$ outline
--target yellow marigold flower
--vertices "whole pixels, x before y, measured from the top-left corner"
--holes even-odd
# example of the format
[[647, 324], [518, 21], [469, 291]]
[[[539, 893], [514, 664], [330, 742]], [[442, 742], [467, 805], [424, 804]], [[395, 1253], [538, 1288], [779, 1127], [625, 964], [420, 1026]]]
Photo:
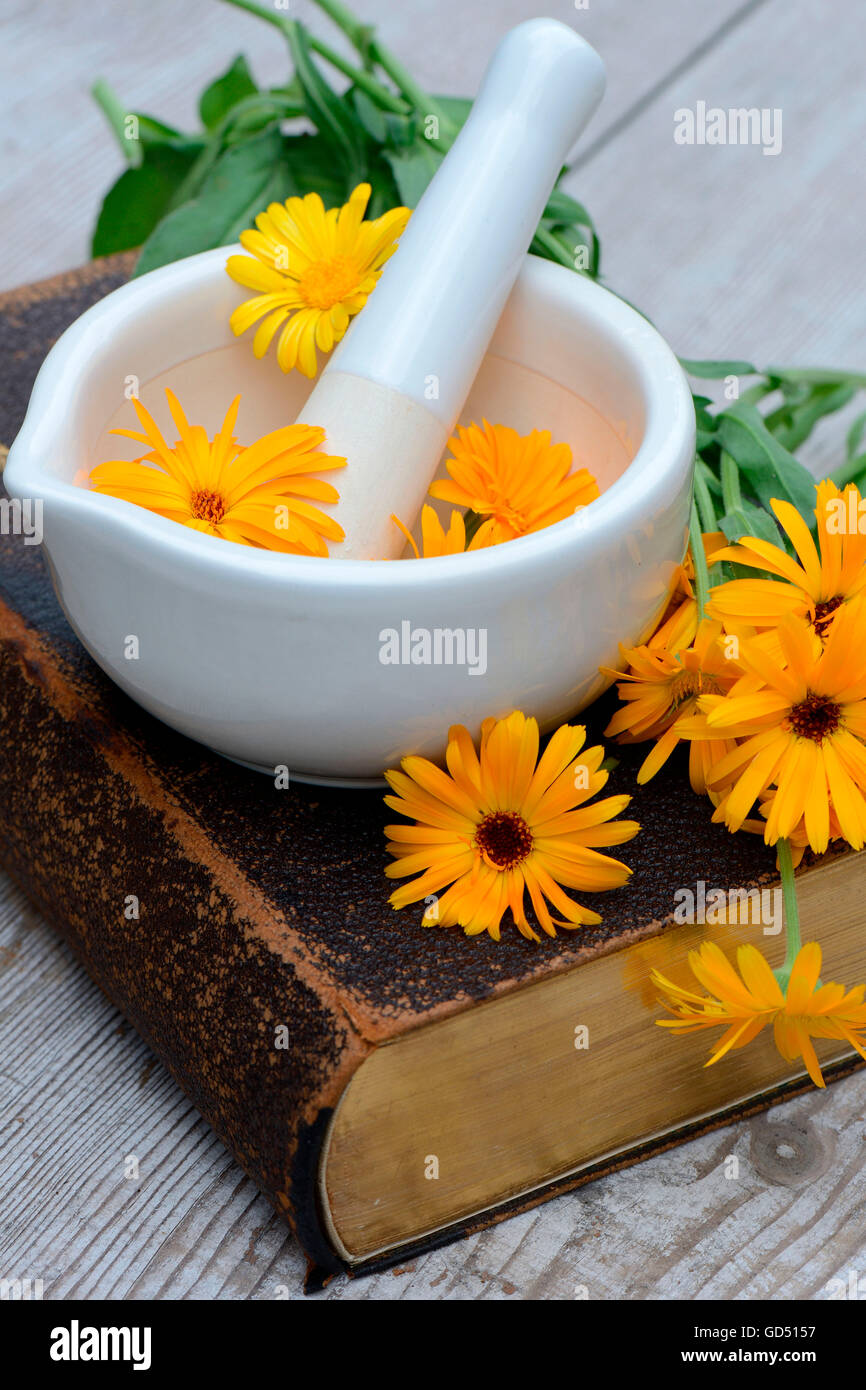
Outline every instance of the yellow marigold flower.
[[[665, 646], [675, 650], [685, 649], [693, 641], [697, 631], [698, 622], [697, 601], [693, 590], [694, 570], [693, 558], [689, 547], [682, 565], [678, 567], [671, 584], [671, 594], [662, 617], [647, 644], [651, 647]], [[723, 532], [702, 533], [702, 542], [708, 564], [716, 552], [728, 544]]]
[[234, 399], [219, 430], [211, 440], [202, 426], [189, 424], [175, 395], [166, 389], [169, 408], [180, 438], [172, 445], [165, 440], [151, 415], [137, 399], [132, 400], [144, 433], [120, 427], [111, 431], [148, 447], [136, 461], [112, 460], [96, 465], [89, 477], [94, 491], [132, 502], [195, 530], [251, 546], [299, 554], [328, 556], [326, 538], [337, 541], [344, 538], [343, 528], [308, 500], [336, 503], [340, 495], [332, 485], [311, 474], [345, 466], [345, 459], [316, 452], [326, 435], [320, 427], [295, 424], [274, 431], [245, 448], [233, 436], [240, 397]]
[[813, 1083], [821, 1088], [825, 1084], [811, 1039], [815, 1037], [843, 1039], [866, 1060], [864, 985], [847, 990], [840, 983], [819, 984], [822, 954], [817, 942], [803, 945], [795, 958], [785, 992], [762, 953], [752, 945], [741, 945], [736, 952], [739, 974], [714, 942], [703, 942], [698, 950], [689, 952], [690, 969], [708, 994], [702, 997], [671, 982], [656, 970], [651, 975], [675, 1017], [657, 1020], [658, 1025], [682, 1033], [726, 1025], [726, 1032], [713, 1047], [707, 1066], [714, 1064], [730, 1050], [740, 1048], [752, 1041], [768, 1023], [773, 1025], [776, 1048], [788, 1062], [802, 1057]]
[[471, 510], [494, 523], [490, 529], [488, 545], [507, 541], [539, 530], [569, 516], [599, 496], [598, 483], [585, 467], [571, 473], [572, 453], [568, 444], [551, 444], [551, 432], [535, 430], [523, 437], [510, 427], [484, 422], [460, 427], [448, 444], [453, 456], [446, 464], [450, 479], [434, 482], [430, 489], [431, 496]]
[[866, 589], [866, 535], [856, 530], [842, 533], [828, 527], [834, 503], [859, 509], [860, 493], [852, 483], [842, 494], [830, 479], [818, 483], [816, 514], [819, 543], [817, 547], [801, 514], [790, 503], [774, 499], [771, 504], [778, 521], [790, 539], [798, 559], [793, 559], [784, 549], [761, 539], [746, 536], [736, 545], [716, 552], [712, 562], [727, 560], [766, 572], [775, 578], [734, 580], [713, 588], [705, 611], [720, 620], [738, 619], [759, 629], [775, 627], [789, 613], [808, 619], [820, 638], [825, 639], [841, 606]]
[[[499, 941], [502, 918], [508, 908], [523, 937], [540, 940], [523, 911], [525, 888], [538, 922], [548, 936], [556, 936], [556, 925], [569, 929], [600, 922], [599, 914], [575, 902], [560, 885], [593, 893], [622, 886], [632, 870], [595, 849], [629, 841], [640, 829], [634, 821], [611, 821], [629, 804], [630, 796], [620, 794], [586, 805], [607, 783], [602, 746], [583, 750], [585, 728], [563, 725], [553, 734], [539, 760], [539, 724], [517, 710], [505, 718], [484, 720], [479, 757], [467, 728], [452, 726], [446, 755], [447, 773], [425, 758], [410, 756], [385, 774], [394, 794], [385, 797], [386, 805], [414, 822], [387, 826], [388, 849], [396, 860], [385, 871], [393, 879], [421, 875], [396, 889], [389, 900], [396, 909], [446, 891], [424, 912], [424, 925], [462, 926], [467, 936], [486, 932]], [[562, 915], [553, 919], [548, 902]]]
[[860, 598], [843, 605], [818, 656], [812, 630], [800, 619], [788, 616], [777, 629], [786, 664], [777, 663], [759, 638], [740, 642], [739, 660], [746, 673], [727, 695], [701, 695], [698, 708], [707, 717], [702, 727], [684, 720], [680, 730], [686, 737], [736, 739], [738, 745], [716, 764], [708, 784], [726, 793], [713, 816], [737, 831], [762, 793], [775, 786], [764, 836], [768, 845], [792, 834], [802, 818], [810, 847], [823, 854], [829, 842], [831, 798], [843, 837], [857, 850], [866, 844], [866, 599]]
[[[646, 645], [628, 649], [621, 647], [623, 662], [628, 668], [624, 674], [605, 667], [599, 668], [606, 674], [619, 677], [618, 694], [623, 704], [605, 729], [605, 735], [626, 743], [655, 739], [655, 746], [644, 761], [637, 775], [638, 784], [646, 783], [664, 766], [681, 739], [680, 726], [684, 720], [706, 719], [698, 711], [698, 699], [704, 693], [720, 694], [730, 689], [743, 672], [736, 661], [727, 657], [720, 623], [704, 620], [697, 631], [693, 646], [677, 651]], [[690, 745], [689, 770], [691, 785], [696, 793], [706, 793], [708, 777], [717, 763], [736, 746], [733, 741], [700, 740], [693, 738]]]
[[[428, 504], [424, 504], [421, 517], [423, 558], [430, 558], [457, 554], [484, 548], [491, 542], [487, 539], [493, 524], [490, 520], [480, 526], [467, 547], [464, 515], [456, 509], [452, 510], [448, 531], [444, 528], [434, 508]], [[391, 519], [405, 535], [417, 558], [421, 558], [415, 539], [405, 524], [393, 514]]]
[[327, 353], [343, 338], [351, 317], [359, 312], [374, 288], [410, 217], [410, 208], [396, 207], [373, 221], [363, 221], [372, 188], [366, 182], [355, 189], [346, 205], [326, 211], [319, 194], [288, 198], [284, 204], [273, 202], [256, 219], [256, 228], [242, 232], [239, 239], [249, 256], [232, 255], [226, 263], [227, 272], [237, 283], [258, 293], [231, 313], [231, 330], [240, 335], [261, 319], [253, 341], [254, 355], [262, 358], [280, 327], [276, 358], [284, 373], [296, 366], [306, 377], [313, 377], [317, 369], [317, 349]]

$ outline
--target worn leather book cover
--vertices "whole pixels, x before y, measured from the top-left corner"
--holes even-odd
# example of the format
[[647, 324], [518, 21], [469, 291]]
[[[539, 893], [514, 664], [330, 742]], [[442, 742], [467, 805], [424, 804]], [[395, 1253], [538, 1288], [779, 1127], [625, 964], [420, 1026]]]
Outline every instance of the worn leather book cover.
[[[636, 1131], [618, 1149], [552, 1175], [539, 1166], [535, 1183], [438, 1223], [436, 1229], [352, 1258], [334, 1233], [322, 1180], [322, 1160], [336, 1108], [351, 1080], [374, 1051], [540, 983], [582, 976], [584, 966], [672, 936], [675, 886], [770, 884], [775, 858], [759, 838], [711, 825], [709, 805], [692, 794], [678, 758], [646, 788], [636, 786], [641, 748], [620, 748], [608, 791], [631, 793], [641, 832], [622, 855], [635, 871], [627, 888], [588, 900], [605, 921], [534, 945], [506, 926], [501, 943], [420, 925], [420, 912], [395, 913], [388, 904], [384, 824], [390, 817], [380, 792], [289, 786], [233, 765], [159, 724], [115, 688], [79, 645], [56, 600], [39, 546], [5, 533], [0, 542], [0, 860], [144, 1038], [293, 1229], [309, 1258], [311, 1289], [341, 1270], [366, 1272], [446, 1241], [709, 1127], [803, 1089], [803, 1074], [762, 1073], [734, 1103], [713, 1102], [650, 1137]], [[0, 442], [9, 445], [21, 423], [35, 374], [49, 346], [78, 314], [128, 277], [130, 258], [118, 257], [0, 297]], [[581, 717], [596, 741], [609, 717], [611, 696]], [[836, 1050], [825, 1069], [828, 1079], [852, 1069], [851, 1057]], [[824, 938], [832, 978], [845, 978]], [[640, 1082], [648, 1092], [665, 1080], [648, 1072]], [[641, 1073], [640, 1043], [627, 1063]], [[646, 1007], [646, 1035], [660, 1036]], [[661, 1037], [674, 1056], [679, 1041]]]

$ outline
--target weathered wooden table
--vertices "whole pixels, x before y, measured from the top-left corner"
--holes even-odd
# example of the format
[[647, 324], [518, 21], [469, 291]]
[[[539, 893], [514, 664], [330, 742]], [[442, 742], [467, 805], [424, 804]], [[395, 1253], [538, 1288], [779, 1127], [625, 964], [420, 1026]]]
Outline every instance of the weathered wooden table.
[[[433, 91], [472, 92], [494, 43], [509, 26], [541, 10], [573, 23], [599, 48], [609, 67], [609, 91], [567, 185], [592, 211], [604, 241], [603, 269], [610, 283], [650, 315], [680, 354], [866, 367], [864, 272], [866, 97], [863, 82], [866, 10], [855, 0], [815, 7], [809, 0], [554, 0], [552, 6], [531, 0], [357, 0], [358, 7]], [[11, 884], [0, 881], [0, 1277], [43, 1278], [46, 1298], [299, 1298], [303, 1261], [290, 1236], [172, 1081]], [[353, 1283], [340, 1279], [321, 1296], [331, 1299], [465, 1298], [828, 1298], [828, 1281], [866, 1272], [866, 1073], [669, 1152], [393, 1272]], [[98, 6], [9, 5], [3, 90], [4, 221], [0, 288], [80, 264], [101, 193], [118, 171], [118, 158], [86, 91], [94, 76], [107, 76], [130, 106], [191, 125], [196, 92], [242, 48], [262, 81], [275, 81], [286, 71], [280, 38], [266, 26], [214, 0], [151, 0], [146, 6], [105, 0]], [[782, 149], [675, 143], [675, 112], [701, 103], [724, 108], [757, 107], [782, 112]], [[816, 473], [836, 463], [844, 428], [836, 421], [818, 436], [809, 456]], [[312, 4], [292, 0], [292, 12], [324, 29]], [[141, 1177], [125, 1178], [124, 1160], [135, 1154]]]

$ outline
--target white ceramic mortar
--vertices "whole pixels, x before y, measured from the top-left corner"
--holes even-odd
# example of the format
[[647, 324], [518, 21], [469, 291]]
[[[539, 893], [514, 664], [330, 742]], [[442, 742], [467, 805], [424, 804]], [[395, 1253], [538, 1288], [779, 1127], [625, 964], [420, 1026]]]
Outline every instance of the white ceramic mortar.
[[[311, 383], [253, 358], [247, 341], [232, 339], [227, 320], [244, 293], [225, 274], [225, 248], [188, 258], [129, 283], [89, 310], [58, 341], [40, 370], [25, 422], [8, 458], [3, 481], [12, 497], [44, 501], [44, 546], [59, 599], [75, 631], [99, 665], [133, 698], [167, 724], [230, 757], [271, 771], [281, 764], [298, 780], [367, 785], [408, 751], [441, 755], [450, 723], [463, 722], [476, 734], [482, 718], [521, 708], [548, 727], [577, 713], [604, 688], [598, 664], [615, 662], [619, 642], [633, 643], [648, 634], [684, 552], [694, 452], [694, 414], [687, 384], [673, 354], [655, 330], [625, 303], [579, 274], [527, 256], [462, 418], [490, 417], [521, 429], [550, 427], [599, 478], [605, 491], [588, 509], [539, 533], [476, 553], [418, 561], [328, 560], [260, 551], [191, 530], [126, 502], [91, 492], [74, 481], [105, 457], [134, 456], [137, 447], [105, 440], [108, 423], [134, 423], [124, 390], [135, 376], [143, 399], [169, 433], [160, 386], [175, 381], [189, 419], [215, 429], [237, 389], [245, 393], [237, 432], [244, 442], [297, 416]], [[471, 675], [468, 664], [382, 664], [383, 631], [486, 631], [486, 669]], [[127, 659], [131, 634], [138, 638], [138, 658]]]

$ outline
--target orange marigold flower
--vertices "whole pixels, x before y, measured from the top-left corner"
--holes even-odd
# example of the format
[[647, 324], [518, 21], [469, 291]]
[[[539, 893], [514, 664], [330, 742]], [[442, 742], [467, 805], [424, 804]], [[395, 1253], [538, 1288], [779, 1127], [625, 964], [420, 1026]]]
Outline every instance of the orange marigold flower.
[[760, 629], [776, 627], [789, 613], [807, 619], [822, 640], [826, 639], [838, 610], [866, 589], [866, 535], [847, 527], [840, 531], [834, 523], [841, 505], [846, 516], [851, 508], [857, 516], [862, 496], [852, 483], [842, 493], [829, 478], [817, 484], [818, 546], [802, 516], [792, 504], [773, 498], [771, 507], [796, 552], [796, 560], [779, 546], [755, 537], [744, 536], [738, 544], [714, 553], [713, 562], [727, 560], [765, 572], [774, 578], [731, 580], [712, 589], [706, 613], [725, 622], [732, 617]]
[[706, 941], [688, 956], [691, 971], [708, 994], [699, 995], [674, 983], [654, 969], [652, 977], [675, 1017], [657, 1020], [658, 1025], [681, 1034], [719, 1026], [727, 1029], [712, 1049], [707, 1067], [719, 1061], [728, 1051], [748, 1045], [768, 1024], [772, 1024], [777, 1049], [788, 1062], [801, 1057], [816, 1087], [825, 1085], [812, 1041], [812, 1037], [843, 1039], [866, 1060], [866, 1007], [863, 984], [849, 990], [837, 983], [819, 984], [822, 956], [818, 943], [805, 943], [796, 955], [785, 990], [763, 955], [754, 945], [741, 945], [737, 951], [738, 972], [715, 943]]
[[707, 717], [701, 725], [684, 719], [681, 731], [686, 738], [737, 739], [737, 746], [720, 759], [709, 778], [709, 786], [725, 793], [713, 817], [737, 831], [762, 793], [775, 787], [764, 834], [768, 845], [792, 834], [802, 819], [809, 844], [816, 853], [824, 853], [830, 838], [830, 798], [843, 836], [857, 850], [866, 843], [866, 598], [847, 602], [833, 624], [823, 650], [817, 655], [813, 631], [800, 618], [786, 617], [777, 629], [785, 664], [776, 661], [759, 638], [740, 642], [739, 660], [746, 674], [724, 695], [706, 694], [699, 698], [699, 711]]
[[[623, 703], [604, 731], [624, 743], [655, 740], [655, 745], [639, 769], [637, 780], [642, 784], [650, 780], [665, 764], [683, 736], [681, 726], [688, 719], [692, 725], [706, 717], [698, 714], [698, 698], [705, 693], [719, 694], [730, 689], [742, 674], [742, 668], [728, 656], [720, 623], [704, 620], [698, 629], [692, 646], [680, 651], [652, 645], [621, 649], [626, 674], [602, 666], [603, 673], [619, 677], [618, 694]], [[717, 763], [735, 747], [733, 741], [699, 740], [693, 736], [690, 746], [689, 771], [692, 790], [705, 794], [709, 777]]]
[[475, 423], [460, 427], [448, 444], [453, 457], [446, 462], [449, 479], [432, 483], [430, 496], [471, 510], [492, 523], [486, 544], [498, 543], [523, 536], [567, 518], [599, 496], [598, 483], [585, 467], [572, 472], [572, 453], [568, 444], [551, 444], [551, 432], [535, 430], [523, 437], [512, 428], [483, 421], [482, 427]]
[[132, 399], [143, 433], [121, 427], [110, 431], [148, 447], [135, 461], [113, 460], [98, 464], [89, 475], [93, 490], [137, 504], [188, 527], [230, 541], [265, 549], [327, 557], [327, 540], [343, 540], [343, 528], [312, 502], [337, 503], [340, 493], [315, 473], [345, 467], [346, 459], [317, 452], [326, 437], [322, 428], [297, 423], [274, 431], [245, 447], [233, 435], [240, 398], [234, 399], [218, 432], [210, 439], [202, 426], [189, 424], [175, 395], [166, 389], [169, 408], [180, 438], [168, 444], [149, 412], [137, 399]]
[[[590, 801], [607, 783], [603, 747], [584, 750], [585, 728], [563, 725], [552, 735], [539, 759], [538, 722], [517, 711], [505, 718], [484, 720], [479, 755], [466, 728], [459, 725], [450, 728], [445, 771], [424, 757], [404, 757], [400, 769], [385, 773], [394, 794], [384, 797], [387, 805], [414, 823], [387, 825], [388, 849], [396, 859], [385, 871], [392, 878], [418, 877], [396, 889], [389, 900], [396, 909], [442, 893], [423, 915], [424, 925], [462, 926], [467, 936], [486, 932], [499, 941], [502, 918], [507, 909], [524, 938], [540, 940], [525, 914], [524, 895], [527, 890], [535, 916], [547, 935], [556, 936], [556, 925], [569, 929], [601, 921], [598, 913], [575, 902], [562, 887], [597, 893], [622, 886], [632, 872], [624, 863], [599, 853], [597, 849], [629, 841], [640, 829], [634, 821], [614, 820], [631, 800], [626, 794]], [[548, 903], [561, 915], [553, 918]]]

